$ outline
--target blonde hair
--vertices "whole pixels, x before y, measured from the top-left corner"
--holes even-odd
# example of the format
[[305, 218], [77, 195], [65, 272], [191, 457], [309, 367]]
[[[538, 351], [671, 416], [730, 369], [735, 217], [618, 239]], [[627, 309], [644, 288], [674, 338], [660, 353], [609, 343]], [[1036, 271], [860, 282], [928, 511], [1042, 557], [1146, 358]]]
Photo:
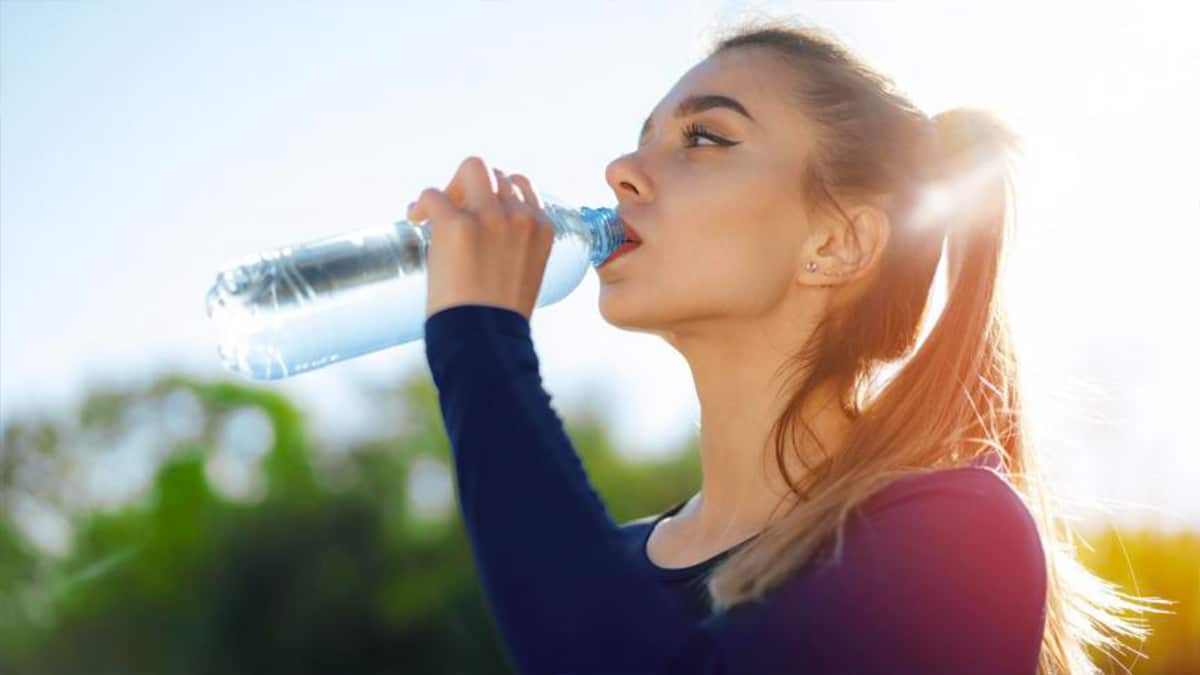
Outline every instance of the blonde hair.
[[[797, 86], [784, 92], [814, 128], [817, 138], [801, 185], [814, 209], [842, 210], [839, 198], [870, 200], [882, 196], [893, 229], [875, 281], [855, 303], [831, 313], [784, 367], [806, 376], [772, 429], [777, 465], [797, 498], [791, 508], [712, 570], [706, 585], [714, 612], [760, 598], [806, 564], [833, 538], [839, 551], [847, 517], [870, 496], [899, 476], [967, 464], [992, 449], [1000, 456], [1002, 471], [1035, 518], [1047, 563], [1046, 620], [1038, 671], [1041, 675], [1097, 673], [1086, 648], [1120, 652], [1122, 636], [1144, 641], [1149, 631], [1141, 619], [1123, 617], [1126, 611], [1153, 611], [1090, 572], [1076, 559], [1072, 531], [1049, 503], [1022, 418], [1016, 358], [997, 286], [1010, 229], [1013, 185], [1011, 154], [1020, 150], [1020, 138], [994, 115], [976, 108], [957, 108], [930, 118], [898, 92], [890, 80], [866, 66], [831, 34], [774, 19], [734, 28], [710, 53], [750, 47], [765, 48], [793, 69]], [[826, 453], [799, 412], [807, 396], [823, 383], [832, 383], [844, 411], [856, 420], [847, 443], [834, 454]], [[942, 315], [915, 352], [944, 242], [949, 253], [947, 299]], [[784, 460], [787, 436], [794, 440], [799, 426], [819, 447], [797, 455], [806, 472], [799, 479], [790, 476]], [[913, 353], [885, 386], [878, 386], [881, 368]]]

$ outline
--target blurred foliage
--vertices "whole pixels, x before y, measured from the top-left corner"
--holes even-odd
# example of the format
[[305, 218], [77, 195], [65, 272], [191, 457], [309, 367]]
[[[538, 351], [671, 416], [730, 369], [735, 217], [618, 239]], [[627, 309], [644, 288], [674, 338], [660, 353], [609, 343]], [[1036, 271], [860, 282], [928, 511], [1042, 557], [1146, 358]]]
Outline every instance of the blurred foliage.
[[1118, 585], [1122, 592], [1165, 599], [1171, 602], [1163, 614], [1153, 613], [1145, 615], [1153, 631], [1144, 644], [1129, 645], [1145, 656], [1124, 655], [1118, 664], [1099, 654], [1092, 654], [1096, 663], [1104, 665], [1106, 673], [1165, 674], [1200, 673], [1200, 535], [1194, 532], [1164, 533], [1148, 530], [1122, 531], [1110, 526], [1085, 537], [1088, 547], [1080, 547], [1078, 552], [1082, 561], [1099, 576]]
[[[501, 673], [512, 672], [479, 586], [470, 548], [457, 513], [449, 450], [434, 389], [425, 372], [389, 388], [373, 389], [368, 398], [381, 414], [380, 434], [336, 451], [312, 446], [302, 411], [271, 389], [226, 381], [206, 383], [170, 373], [141, 388], [91, 391], [69, 418], [15, 419], [4, 424], [0, 449], [0, 673]], [[1172, 615], [1151, 615], [1154, 636], [1140, 648], [1150, 659], [1136, 664], [1135, 673], [1200, 673], [1200, 540], [1195, 536], [1109, 530], [1088, 539], [1094, 549], [1081, 552], [1090, 566], [1126, 589], [1177, 601]], [[665, 460], [632, 460], [615, 451], [602, 423], [591, 408], [562, 418], [612, 518], [620, 523], [661, 511], [691, 495], [699, 482], [698, 456], [693, 443], [668, 453]], [[268, 448], [252, 460], [261, 488], [232, 497], [211, 478], [232, 417], [248, 409], [260, 412], [269, 427]], [[117, 448], [138, 447], [153, 465], [143, 488], [116, 501], [94, 494], [87, 476], [129, 473]], [[55, 513], [65, 525], [65, 549], [56, 553], [32, 543], [29, 520], [36, 514]], [[445, 474], [443, 515], [430, 515], [413, 480], [434, 465]]]

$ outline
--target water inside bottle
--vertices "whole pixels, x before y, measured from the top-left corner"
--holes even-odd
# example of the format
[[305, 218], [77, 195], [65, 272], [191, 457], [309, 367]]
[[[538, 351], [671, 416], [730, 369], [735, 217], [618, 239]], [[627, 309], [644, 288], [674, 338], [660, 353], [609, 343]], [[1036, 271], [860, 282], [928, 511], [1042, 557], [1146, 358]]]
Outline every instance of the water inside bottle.
[[[252, 379], [265, 380], [284, 378], [377, 350], [423, 338], [427, 300], [425, 232], [402, 221], [394, 226], [360, 231], [264, 254], [220, 274], [207, 297], [207, 310], [218, 329], [218, 354], [227, 369]], [[558, 301], [577, 287], [590, 265], [591, 245], [578, 227], [561, 228], [551, 250], [536, 304], [540, 306]], [[555, 218], [578, 218], [566, 212], [553, 214]]]

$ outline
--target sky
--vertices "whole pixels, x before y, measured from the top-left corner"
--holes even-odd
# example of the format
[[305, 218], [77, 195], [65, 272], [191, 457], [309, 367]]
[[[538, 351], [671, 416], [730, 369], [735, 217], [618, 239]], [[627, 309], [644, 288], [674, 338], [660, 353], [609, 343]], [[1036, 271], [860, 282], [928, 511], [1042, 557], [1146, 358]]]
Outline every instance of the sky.
[[[1079, 499], [1082, 514], [1168, 527], [1200, 527], [1200, 502], [1190, 494], [1200, 479], [1200, 446], [1187, 422], [1195, 407], [1197, 308], [1195, 273], [1200, 210], [1197, 186], [1200, 49], [1190, 32], [1195, 20], [1183, 3], [1089, 3], [1086, 15], [1049, 3], [944, 4], [897, 2], [599, 2], [275, 3], [40, 2], [0, 0], [0, 418], [68, 408], [89, 385], [141, 383], [170, 366], [206, 378], [225, 377], [201, 302], [217, 271], [249, 254], [395, 222], [425, 186], [443, 188], [465, 156], [474, 155], [576, 205], [613, 206], [616, 197], [603, 178], [606, 164], [634, 148], [642, 121], [688, 68], [701, 60], [711, 32], [750, 14], [790, 15], [831, 30], [931, 114], [960, 105], [988, 106], [1026, 138], [1018, 205], [1019, 239], [1006, 282], [1030, 411], [1044, 460], [1064, 498]], [[613, 328], [597, 312], [598, 281], [593, 273], [565, 300], [535, 310], [531, 325], [545, 385], [562, 413], [594, 402], [603, 406], [620, 449], [631, 456], [655, 456], [698, 432], [699, 408], [685, 360], [657, 337]], [[385, 383], [426, 367], [419, 340], [270, 384], [311, 409], [316, 432], [330, 438], [372, 434], [391, 415], [357, 393], [358, 382]]]

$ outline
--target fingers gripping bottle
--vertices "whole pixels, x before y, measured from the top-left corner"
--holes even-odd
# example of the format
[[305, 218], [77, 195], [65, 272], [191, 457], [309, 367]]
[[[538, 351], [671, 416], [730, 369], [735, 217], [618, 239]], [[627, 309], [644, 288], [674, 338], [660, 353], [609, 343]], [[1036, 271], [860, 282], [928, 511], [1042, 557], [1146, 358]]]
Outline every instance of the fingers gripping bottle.
[[[239, 261], [218, 275], [206, 298], [207, 313], [218, 331], [218, 354], [227, 369], [252, 380], [271, 380], [283, 378], [423, 337], [427, 292], [426, 263], [430, 239], [429, 222], [413, 223], [402, 219], [391, 226], [364, 229], [263, 253]], [[553, 225], [555, 235], [536, 303], [538, 307], [560, 301], [580, 284], [589, 266], [600, 267], [626, 239], [625, 228], [613, 208], [572, 208], [551, 195], [542, 195], [542, 213]]]

